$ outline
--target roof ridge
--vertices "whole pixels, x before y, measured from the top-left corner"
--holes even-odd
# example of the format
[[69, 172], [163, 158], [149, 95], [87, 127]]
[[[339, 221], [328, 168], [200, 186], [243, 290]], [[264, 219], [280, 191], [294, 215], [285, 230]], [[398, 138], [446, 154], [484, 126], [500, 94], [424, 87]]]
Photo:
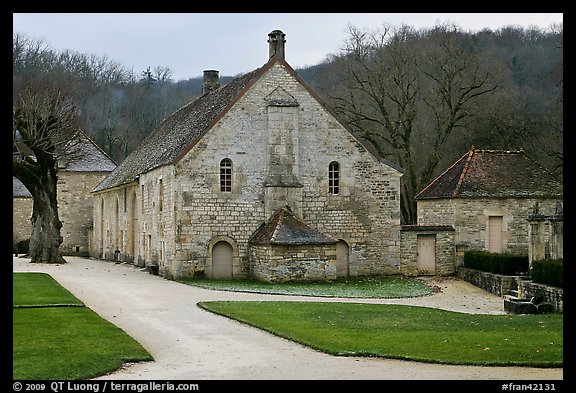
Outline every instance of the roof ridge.
[[472, 158], [476, 151], [476, 150], [473, 145], [472, 147], [468, 153], [467, 152], [468, 157], [465, 165], [459, 178], [459, 180], [452, 195], [452, 197], [453, 197], [457, 196], [459, 192], [466, 174], [470, 165]]
[[469, 154], [469, 152], [467, 152], [463, 155], [457, 160], [449, 167], [432, 181], [423, 189], [413, 197], [416, 199], [421, 194], [433, 185], [438, 180], [447, 173], [462, 160], [465, 156]]
[[272, 219], [276, 216], [278, 216], [278, 220], [274, 228], [274, 232], [272, 233], [270, 237], [270, 241], [271, 241], [275, 240], [277, 235], [284, 220], [285, 214], [282, 213], [287, 209], [284, 207], [278, 209], [272, 217]]

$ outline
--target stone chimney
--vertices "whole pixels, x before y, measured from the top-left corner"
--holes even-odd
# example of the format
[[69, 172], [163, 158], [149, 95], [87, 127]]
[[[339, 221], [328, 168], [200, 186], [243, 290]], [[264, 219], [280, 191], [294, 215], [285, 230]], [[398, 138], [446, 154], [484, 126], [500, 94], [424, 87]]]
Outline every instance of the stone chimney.
[[268, 40], [269, 46], [269, 59], [276, 55], [285, 60], [285, 34], [279, 30], [275, 30], [268, 34], [269, 38]]
[[217, 70], [204, 70], [203, 73], [203, 87], [202, 94], [205, 94], [209, 92], [219, 88], [220, 87], [219, 80], [219, 71]]

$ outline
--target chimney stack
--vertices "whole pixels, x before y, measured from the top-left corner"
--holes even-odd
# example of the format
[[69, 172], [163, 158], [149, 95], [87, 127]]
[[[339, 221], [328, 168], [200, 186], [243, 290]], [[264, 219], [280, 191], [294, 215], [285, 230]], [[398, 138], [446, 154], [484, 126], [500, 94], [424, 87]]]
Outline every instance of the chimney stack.
[[285, 34], [279, 30], [275, 30], [268, 34], [269, 38], [267, 42], [269, 43], [269, 59], [276, 55], [280, 57], [281, 59], [285, 59]]
[[203, 73], [203, 87], [202, 94], [205, 94], [209, 92], [219, 88], [220, 87], [219, 80], [219, 71], [217, 70], [204, 70]]

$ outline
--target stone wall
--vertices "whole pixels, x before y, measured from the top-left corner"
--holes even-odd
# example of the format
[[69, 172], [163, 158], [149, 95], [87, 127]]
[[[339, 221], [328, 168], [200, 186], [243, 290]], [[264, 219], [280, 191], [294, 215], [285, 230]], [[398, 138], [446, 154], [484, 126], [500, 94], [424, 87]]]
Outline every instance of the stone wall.
[[544, 302], [552, 304], [555, 311], [563, 312], [563, 289], [526, 280], [520, 280], [518, 283], [518, 298], [526, 299], [530, 299], [538, 294], [544, 295]]
[[33, 206], [33, 199], [31, 197], [13, 198], [13, 250], [19, 241], [29, 239], [31, 234], [31, 222], [30, 222]]
[[401, 261], [400, 272], [405, 275], [414, 276], [425, 274], [430, 274], [430, 272], [424, 272], [418, 269], [418, 235], [429, 234], [435, 235], [436, 242], [435, 251], [435, 262], [436, 262], [434, 274], [443, 276], [446, 275], [451, 275], [455, 273], [454, 234], [454, 228], [445, 226], [431, 226], [403, 225], [400, 233], [401, 243]]
[[544, 297], [544, 302], [552, 304], [555, 311], [563, 312], [563, 289], [533, 282], [526, 276], [505, 276], [463, 267], [458, 267], [457, 272], [458, 278], [462, 279], [486, 291], [503, 297], [510, 294], [510, 290], [518, 290], [518, 299], [530, 299], [537, 294], [542, 294]]
[[459, 267], [457, 270], [457, 277], [466, 281], [486, 291], [502, 297], [506, 295], [510, 294], [510, 290], [517, 290], [517, 283], [520, 279], [527, 278], [522, 276], [511, 276], [501, 275], [463, 267]]
[[89, 233], [93, 225], [93, 203], [91, 192], [102, 180], [108, 174], [104, 172], [77, 172], [61, 171], [58, 175], [58, 188], [57, 192], [58, 200], [59, 217], [63, 225], [61, 229], [61, 233], [63, 240], [60, 250], [63, 255], [74, 255], [89, 256]]
[[456, 198], [452, 199], [444, 199], [422, 200], [417, 201], [418, 225], [453, 225], [455, 230], [456, 266], [462, 266], [464, 252], [470, 250], [488, 250], [488, 217], [493, 216], [501, 216], [503, 224], [503, 248], [502, 252], [515, 254], [528, 255], [529, 241], [527, 219], [533, 210], [535, 203], [539, 203], [540, 211], [547, 215], [555, 212], [557, 199], [511, 198]]
[[331, 281], [336, 279], [336, 249], [334, 244], [326, 245], [275, 245], [251, 245], [250, 249], [251, 259], [251, 267], [252, 277], [256, 279], [268, 282], [298, 282], [321, 281]]

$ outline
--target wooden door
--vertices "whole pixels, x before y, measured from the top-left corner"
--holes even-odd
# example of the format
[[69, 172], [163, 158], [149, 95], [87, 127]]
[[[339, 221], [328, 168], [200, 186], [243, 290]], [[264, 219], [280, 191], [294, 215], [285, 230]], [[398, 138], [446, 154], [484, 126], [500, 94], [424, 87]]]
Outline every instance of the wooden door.
[[490, 216], [488, 223], [488, 252], [501, 253], [503, 249], [503, 229], [502, 216]]
[[417, 236], [417, 264], [418, 272], [422, 274], [435, 274], [435, 256], [436, 234], [421, 234]]
[[232, 263], [233, 261], [232, 246], [228, 243], [224, 241], [221, 241], [216, 243], [213, 247], [212, 252], [212, 278], [217, 279], [232, 279]]
[[337, 277], [344, 277], [349, 275], [349, 248], [348, 244], [344, 241], [340, 240], [336, 245], [336, 273]]

